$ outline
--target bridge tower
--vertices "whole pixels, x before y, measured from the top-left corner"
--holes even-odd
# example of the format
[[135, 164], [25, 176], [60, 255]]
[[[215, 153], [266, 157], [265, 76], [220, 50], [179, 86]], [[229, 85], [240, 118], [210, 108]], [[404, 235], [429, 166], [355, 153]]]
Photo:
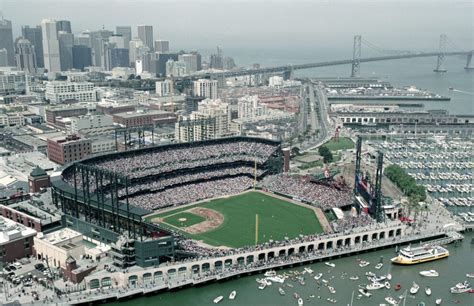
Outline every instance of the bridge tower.
[[294, 71], [292, 66], [289, 66], [291, 67], [287, 70], [283, 72], [283, 77], [285, 80], [289, 80], [293, 79], [294, 73]]
[[377, 222], [383, 222], [384, 220], [384, 212], [382, 206], [382, 190], [381, 192], [382, 187], [383, 165], [383, 153], [379, 151], [378, 154], [377, 159], [377, 163], [375, 187], [375, 193], [374, 191], [375, 196], [374, 211], [373, 209], [374, 216]]
[[361, 48], [361, 43], [362, 39], [361, 35], [356, 35], [355, 37], [354, 35], [353, 50], [353, 55], [352, 66], [351, 77], [358, 77], [359, 75], [360, 68]]
[[471, 51], [467, 56], [467, 60], [466, 65], [464, 69], [470, 70], [474, 70], [474, 64], [472, 63], [472, 59], [474, 52], [474, 51]]
[[439, 48], [439, 54], [437, 58], [437, 64], [435, 70], [434, 68], [434, 72], [446, 72], [448, 71], [444, 68], [445, 56], [446, 49], [447, 43], [447, 38], [446, 34], [442, 34], [440, 35]]

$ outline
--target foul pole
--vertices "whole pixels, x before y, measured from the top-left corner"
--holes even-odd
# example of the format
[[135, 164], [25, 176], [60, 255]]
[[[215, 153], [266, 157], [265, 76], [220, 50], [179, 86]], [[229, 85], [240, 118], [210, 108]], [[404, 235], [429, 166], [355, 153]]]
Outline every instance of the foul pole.
[[255, 245], [259, 244], [258, 243], [258, 238], [259, 222], [259, 217], [257, 213], [255, 216], [256, 218], [255, 223], [256, 221], [255, 232]]

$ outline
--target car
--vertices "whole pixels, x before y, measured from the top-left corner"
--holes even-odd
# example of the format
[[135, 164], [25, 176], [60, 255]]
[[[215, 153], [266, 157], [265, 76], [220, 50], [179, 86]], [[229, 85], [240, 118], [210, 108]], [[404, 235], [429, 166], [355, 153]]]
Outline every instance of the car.
[[40, 263], [36, 264], [34, 266], [35, 269], [41, 271], [45, 269], [45, 268], [44, 264]]
[[4, 271], [9, 272], [13, 271], [7, 266], [5, 268], [4, 266]]

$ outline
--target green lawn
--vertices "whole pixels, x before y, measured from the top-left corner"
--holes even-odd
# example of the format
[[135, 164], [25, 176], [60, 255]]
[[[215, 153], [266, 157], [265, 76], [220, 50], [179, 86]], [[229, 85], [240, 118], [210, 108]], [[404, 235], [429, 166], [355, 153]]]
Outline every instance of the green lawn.
[[324, 144], [322, 145], [325, 146], [330, 150], [332, 151], [343, 150], [354, 149], [355, 147], [355, 145], [353, 141], [349, 138], [339, 138], [339, 141], [334, 141], [336, 140], [332, 139]]
[[[181, 212], [176, 214], [169, 217], [164, 218], [164, 222], [173, 226], [178, 227], [187, 227], [201, 222], [205, 220], [205, 218], [194, 214], [189, 212]], [[187, 219], [185, 220], [187, 221], [179, 221], [181, 220], [178, 220], [183, 218]]]
[[[224, 223], [217, 229], [204, 233], [196, 235], [185, 234], [194, 239], [201, 240], [208, 244], [218, 246], [241, 247], [255, 244], [256, 221], [256, 214], [258, 214], [259, 220], [258, 243], [262, 243], [271, 239], [276, 240], [281, 240], [285, 237], [293, 238], [301, 234], [310, 234], [323, 232], [322, 228], [316, 216], [312, 210], [304, 207], [257, 192], [250, 192], [224, 199], [218, 199], [193, 205], [192, 207], [198, 206], [216, 210], [224, 215]], [[161, 217], [165, 217], [190, 208], [190, 206], [160, 214], [156, 214], [146, 219], [150, 220], [157, 216]]]

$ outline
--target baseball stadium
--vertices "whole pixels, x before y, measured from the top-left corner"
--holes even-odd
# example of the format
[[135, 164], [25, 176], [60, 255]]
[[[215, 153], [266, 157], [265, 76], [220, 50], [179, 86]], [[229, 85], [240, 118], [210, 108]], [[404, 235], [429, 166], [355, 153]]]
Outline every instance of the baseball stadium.
[[284, 155], [280, 142], [248, 137], [231, 137], [227, 138], [197, 142], [162, 145], [90, 157], [66, 166], [52, 176], [53, 202], [64, 211], [63, 224], [93, 239], [112, 246], [111, 252], [115, 265], [124, 268], [136, 265], [143, 267], [157, 266], [163, 262], [204, 255], [217, 254], [228, 251], [300, 239], [332, 231], [324, 212], [333, 207], [347, 207], [353, 203], [353, 193], [343, 186], [312, 183], [312, 177], [295, 177], [284, 173]]

